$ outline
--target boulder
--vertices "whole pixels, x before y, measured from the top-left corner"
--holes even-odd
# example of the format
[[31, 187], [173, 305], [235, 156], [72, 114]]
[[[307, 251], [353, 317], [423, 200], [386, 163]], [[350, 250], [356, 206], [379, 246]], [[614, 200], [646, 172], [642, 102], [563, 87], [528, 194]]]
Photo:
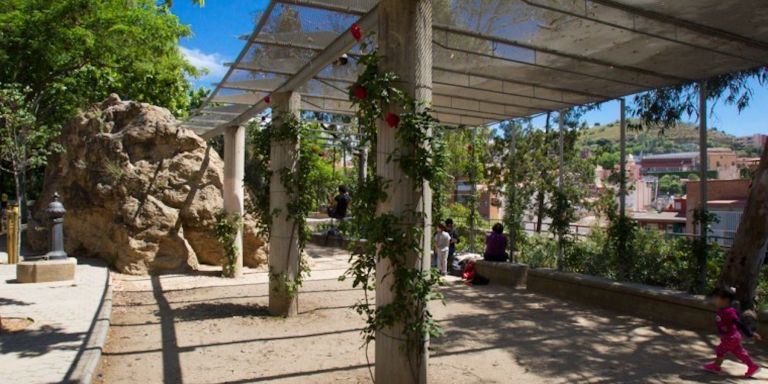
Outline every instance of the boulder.
[[[72, 256], [94, 256], [108, 260], [120, 272], [134, 274], [198, 267], [198, 263], [221, 265], [224, 259], [224, 248], [217, 242], [213, 231], [216, 214], [223, 209], [222, 187], [223, 162], [215, 150], [193, 132], [181, 126], [168, 110], [143, 103], [122, 101], [114, 94], [108, 99], [74, 118], [63, 130], [59, 140], [65, 151], [51, 156], [46, 169], [43, 190], [33, 209], [33, 223], [27, 237], [30, 247], [39, 251], [47, 251], [46, 208], [54, 193], [58, 192], [67, 211], [64, 222], [65, 250]], [[246, 214], [244, 222], [244, 263], [252, 268], [266, 264], [266, 242], [257, 229], [257, 219]]]

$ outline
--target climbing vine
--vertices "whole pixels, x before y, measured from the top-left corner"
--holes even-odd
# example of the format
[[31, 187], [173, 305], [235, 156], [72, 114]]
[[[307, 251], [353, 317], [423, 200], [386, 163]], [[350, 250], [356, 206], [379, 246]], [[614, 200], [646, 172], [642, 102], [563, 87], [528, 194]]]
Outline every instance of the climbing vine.
[[[436, 269], [423, 270], [407, 257], [414, 255], [422, 257], [425, 214], [410, 209], [398, 214], [377, 211], [377, 206], [387, 198], [385, 190], [391, 181], [372, 174], [359, 189], [354, 200], [364, 202], [353, 205], [363, 240], [354, 243], [351, 265], [342, 278], [351, 278], [354, 286], [366, 290], [366, 298], [355, 306], [356, 311], [366, 318], [367, 324], [363, 331], [366, 344], [375, 339], [376, 331], [400, 325], [406, 337], [405, 354], [420, 356], [428, 337], [436, 337], [444, 332], [427, 309], [428, 301], [444, 299], [436, 289], [442, 280]], [[412, 180], [416, 192], [423, 195], [425, 182], [433, 185], [446, 175], [441, 166], [442, 161], [433, 154], [440, 153], [440, 141], [435, 139], [431, 132], [438, 128], [438, 122], [431, 115], [428, 107], [396, 87], [393, 83], [398, 79], [397, 74], [380, 69], [379, 55], [363, 41], [359, 65], [364, 69], [349, 90], [350, 101], [358, 106], [357, 115], [364, 141], [370, 144], [375, 154], [376, 140], [380, 120], [386, 122], [386, 129], [396, 129], [397, 150], [386, 158], [386, 162], [396, 162], [406, 177]], [[387, 277], [392, 279], [393, 300], [388, 304], [370, 305], [367, 292], [374, 289], [376, 263], [383, 260], [388, 261], [391, 270]]]
[[224, 277], [234, 277], [236, 261], [239, 249], [235, 242], [238, 231], [242, 224], [242, 219], [241, 215], [228, 213], [223, 210], [216, 215], [216, 221], [214, 225], [214, 234], [217, 240], [224, 248], [226, 260], [223, 266], [222, 273]]
[[[317, 179], [317, 173], [312, 171], [318, 167], [323, 155], [317, 143], [317, 130], [313, 130], [309, 123], [302, 122], [293, 114], [284, 114], [272, 120], [270, 124], [254, 133], [252, 147], [255, 152], [254, 157], [268, 160], [272, 143], [287, 143], [291, 145], [298, 145], [296, 164], [293, 168], [286, 167], [276, 170], [285, 189], [288, 200], [285, 213], [287, 218], [293, 222], [292, 234], [297, 233], [299, 246], [298, 274], [292, 278], [283, 272], [270, 271], [270, 277], [281, 292], [292, 297], [296, 295], [303, 283], [304, 278], [309, 275], [310, 270], [307, 262], [303, 256], [306, 243], [310, 236], [310, 232], [306, 224], [306, 218], [316, 205], [314, 199], [318, 194], [316, 190], [322, 183]], [[268, 193], [271, 174], [267, 160], [258, 163], [265, 174], [261, 190], [262, 198], [257, 197], [253, 209], [268, 222], [272, 223], [275, 216], [282, 213], [276, 210], [270, 211]], [[291, 262], [288, 256], [286, 262]]]

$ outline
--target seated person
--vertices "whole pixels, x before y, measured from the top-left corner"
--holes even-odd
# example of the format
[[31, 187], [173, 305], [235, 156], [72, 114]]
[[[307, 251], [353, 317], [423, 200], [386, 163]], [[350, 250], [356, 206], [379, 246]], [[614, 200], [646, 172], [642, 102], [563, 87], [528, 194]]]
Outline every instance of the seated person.
[[504, 228], [502, 224], [497, 223], [492, 226], [492, 232], [486, 236], [486, 246], [484, 254], [484, 260], [488, 261], [499, 262], [507, 261], [509, 255], [506, 253], [507, 243], [507, 239], [503, 232]]
[[336, 219], [342, 220], [346, 217], [347, 213], [348, 206], [351, 199], [348, 193], [346, 186], [342, 185], [338, 187], [339, 194], [334, 197], [332, 205], [328, 210], [329, 217]]

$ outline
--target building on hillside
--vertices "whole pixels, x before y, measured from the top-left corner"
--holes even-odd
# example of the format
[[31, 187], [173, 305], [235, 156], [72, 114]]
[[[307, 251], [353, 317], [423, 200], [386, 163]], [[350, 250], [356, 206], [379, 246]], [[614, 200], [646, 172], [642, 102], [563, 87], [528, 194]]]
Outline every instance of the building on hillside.
[[754, 134], [754, 135], [739, 137], [735, 138], [735, 143], [745, 147], [750, 147], [760, 149], [768, 143], [768, 135], [762, 134]]
[[738, 158], [736, 162], [737, 167], [741, 170], [742, 169], [747, 169], [751, 172], [753, 172], [759, 167], [760, 157], [744, 157], [742, 158]]
[[[641, 168], [639, 172], [643, 175], [654, 175], [675, 174], [685, 179], [689, 174], [698, 172], [700, 165], [700, 158], [698, 152], [681, 152], [679, 153], [657, 154], [643, 156], [640, 161]], [[737, 164], [738, 156], [734, 151], [728, 148], [708, 148], [707, 152], [709, 173], [711, 178], [720, 179], [736, 179], [740, 178], [739, 168]]]
[[[477, 206], [479, 215], [484, 218], [490, 220], [501, 220], [503, 217], [503, 212], [502, 203], [503, 197], [496, 193], [491, 192], [485, 184], [476, 184], [476, 189], [478, 196]], [[472, 185], [465, 180], [458, 180], [455, 185], [454, 192], [452, 196], [452, 203], [467, 204], [468, 198], [472, 193]]]
[[[707, 209], [717, 217], [717, 222], [712, 224], [712, 234], [718, 241], [722, 245], [730, 246], [731, 241], [738, 227], [750, 190], [751, 180], [745, 179], [737, 180], [708, 180], [707, 185], [708, 204]], [[699, 205], [700, 198], [698, 181], [688, 181], [687, 190], [686, 233], [696, 233], [693, 218], [694, 211]]]
[[631, 217], [638, 222], [639, 226], [646, 229], [653, 229], [658, 230], [664, 233], [684, 233], [686, 226], [686, 218], [685, 213], [664, 211], [660, 212], [651, 211], [653, 212], [635, 212], [630, 214]]

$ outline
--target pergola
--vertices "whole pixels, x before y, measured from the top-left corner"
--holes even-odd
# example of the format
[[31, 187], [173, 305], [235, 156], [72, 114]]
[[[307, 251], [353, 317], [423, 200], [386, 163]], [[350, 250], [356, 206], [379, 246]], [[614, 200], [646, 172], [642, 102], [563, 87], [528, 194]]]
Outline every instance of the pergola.
[[[623, 123], [624, 97], [641, 91], [694, 82], [703, 82], [714, 76], [768, 65], [768, 6], [761, 0], [409, 0], [272, 0], [245, 39], [245, 46], [199, 111], [183, 124], [207, 139], [224, 134], [225, 210], [243, 214], [244, 125], [266, 111], [299, 116], [300, 110], [339, 115], [355, 115], [347, 90], [360, 72], [355, 59], [360, 53], [348, 28], [355, 23], [367, 35], [375, 32], [383, 67], [400, 75], [403, 91], [431, 105], [436, 118], [446, 125], [479, 126], [619, 98]], [[397, 331], [376, 336], [376, 378], [383, 383], [407, 383], [415, 380], [403, 367], [411, 357], [402, 355]], [[297, 242], [288, 218], [280, 214], [274, 219], [270, 242], [270, 267], [293, 276], [298, 272], [290, 261], [299, 259]], [[432, 196], [414, 196], [399, 168], [379, 160], [376, 173], [390, 180], [401, 180], [380, 209], [394, 211], [412, 207], [428, 214]], [[273, 170], [295, 162], [296, 148], [273, 143], [270, 160]], [[392, 130], [380, 129], [378, 155], [383, 159], [397, 148]], [[271, 208], [286, 208], [285, 188], [274, 175], [270, 186]], [[270, 290], [270, 310], [289, 316], [295, 307], [290, 297], [279, 297]], [[706, 152], [706, 97], [700, 99], [701, 152]], [[384, 280], [377, 287], [377, 304], [389, 302], [388, 287]], [[414, 257], [414, 263], [423, 266], [428, 257]], [[426, 355], [420, 364], [426, 381]], [[706, 202], [706, 183], [702, 183], [702, 202]], [[427, 238], [422, 255], [429, 255], [429, 242]], [[622, 166], [625, 161], [622, 136]], [[705, 180], [706, 163], [701, 171]]]

